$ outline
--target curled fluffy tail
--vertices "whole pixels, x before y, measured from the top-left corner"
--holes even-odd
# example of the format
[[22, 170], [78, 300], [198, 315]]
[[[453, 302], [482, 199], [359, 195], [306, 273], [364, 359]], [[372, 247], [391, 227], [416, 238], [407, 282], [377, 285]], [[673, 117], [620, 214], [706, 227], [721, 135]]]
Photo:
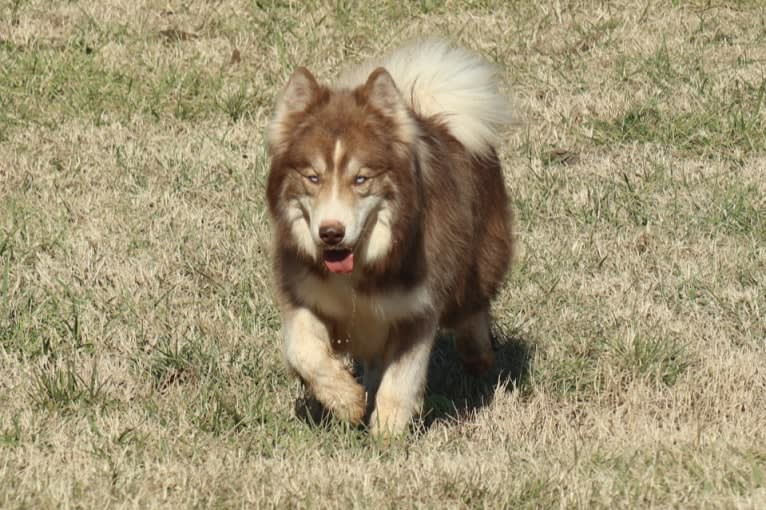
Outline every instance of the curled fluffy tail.
[[470, 151], [479, 155], [487, 154], [498, 145], [503, 128], [512, 122], [510, 103], [499, 91], [499, 79], [495, 67], [481, 56], [465, 49], [452, 47], [442, 40], [428, 40], [412, 43], [398, 49], [381, 59], [367, 62], [342, 74], [337, 85], [351, 87], [363, 84], [372, 70], [380, 66], [385, 67], [391, 75], [404, 98], [415, 112], [424, 117], [439, 116], [446, 124], [452, 134]]

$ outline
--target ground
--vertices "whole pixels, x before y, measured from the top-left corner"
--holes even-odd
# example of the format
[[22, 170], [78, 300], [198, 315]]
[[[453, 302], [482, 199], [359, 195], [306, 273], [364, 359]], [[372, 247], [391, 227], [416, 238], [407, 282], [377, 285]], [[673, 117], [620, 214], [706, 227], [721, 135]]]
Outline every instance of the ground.
[[[417, 2], [228, 0], [206, 2], [106, 0], [102, 2], [15, 0], [0, 6], [0, 508], [365, 507], [504, 508], [763, 508], [766, 504], [766, 12], [761, 2], [591, 1], [531, 2], [422, 0]], [[518, 116], [500, 150], [516, 215], [518, 249], [514, 266], [493, 309], [499, 362], [493, 374], [477, 380], [462, 374], [450, 337], [444, 335], [432, 360], [424, 421], [407, 440], [383, 446], [340, 422], [312, 425], [296, 417], [295, 402], [303, 393], [280, 361], [278, 317], [269, 274], [270, 237], [263, 195], [268, 166], [262, 138], [275, 96], [298, 64], [329, 80], [344, 66], [421, 35], [440, 35], [481, 52], [498, 65]]]

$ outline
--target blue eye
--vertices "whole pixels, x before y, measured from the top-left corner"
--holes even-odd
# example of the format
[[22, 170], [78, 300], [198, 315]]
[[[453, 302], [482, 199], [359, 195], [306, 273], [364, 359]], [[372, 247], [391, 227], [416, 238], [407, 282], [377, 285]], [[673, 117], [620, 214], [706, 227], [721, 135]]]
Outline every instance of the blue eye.
[[355, 186], [356, 185], [360, 185], [364, 183], [365, 183], [368, 178], [366, 176], [362, 175], [357, 175], [354, 181]]
[[314, 184], [318, 184], [319, 182], [319, 176], [315, 174], [314, 174], [306, 176], [306, 177], [310, 182]]

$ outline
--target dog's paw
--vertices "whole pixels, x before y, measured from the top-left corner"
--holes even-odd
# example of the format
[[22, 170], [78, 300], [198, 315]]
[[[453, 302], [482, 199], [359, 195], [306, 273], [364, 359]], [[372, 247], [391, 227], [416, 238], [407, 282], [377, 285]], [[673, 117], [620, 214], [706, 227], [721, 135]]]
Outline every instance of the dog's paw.
[[379, 395], [376, 403], [376, 407], [370, 417], [369, 424], [370, 434], [377, 439], [389, 440], [403, 436], [408, 432], [409, 426], [412, 418], [416, 413], [415, 406], [407, 406], [396, 400], [383, 398]]
[[366, 409], [366, 399], [364, 389], [349, 373], [345, 372], [343, 377], [335, 378], [316, 388], [314, 392], [316, 397], [335, 417], [353, 424], [359, 424], [363, 420]]

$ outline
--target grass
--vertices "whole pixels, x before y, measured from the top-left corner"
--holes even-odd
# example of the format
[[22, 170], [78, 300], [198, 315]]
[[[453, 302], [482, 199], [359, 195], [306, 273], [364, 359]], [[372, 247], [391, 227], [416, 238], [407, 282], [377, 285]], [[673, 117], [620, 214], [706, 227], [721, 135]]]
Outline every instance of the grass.
[[[340, 2], [221, 1], [216, 3], [18, 0], [0, 5], [0, 384], [0, 508], [107, 507], [433, 507], [594, 508], [629, 507], [760, 508], [766, 505], [766, 136], [766, 16], [760, 2], [502, 2], [498, 1]], [[279, 325], [269, 275], [269, 232], [263, 197], [268, 164], [262, 137], [276, 95], [295, 65], [306, 65], [326, 80], [345, 64], [382, 51], [418, 34], [442, 34], [485, 54], [499, 65], [519, 111], [519, 122], [500, 147], [516, 215], [519, 250], [513, 270], [495, 305], [498, 368], [479, 381], [462, 375], [450, 337], [443, 336], [432, 359], [424, 418], [409, 439], [383, 448], [362, 432], [331, 420], [313, 425], [300, 419], [302, 392], [280, 360]]]

